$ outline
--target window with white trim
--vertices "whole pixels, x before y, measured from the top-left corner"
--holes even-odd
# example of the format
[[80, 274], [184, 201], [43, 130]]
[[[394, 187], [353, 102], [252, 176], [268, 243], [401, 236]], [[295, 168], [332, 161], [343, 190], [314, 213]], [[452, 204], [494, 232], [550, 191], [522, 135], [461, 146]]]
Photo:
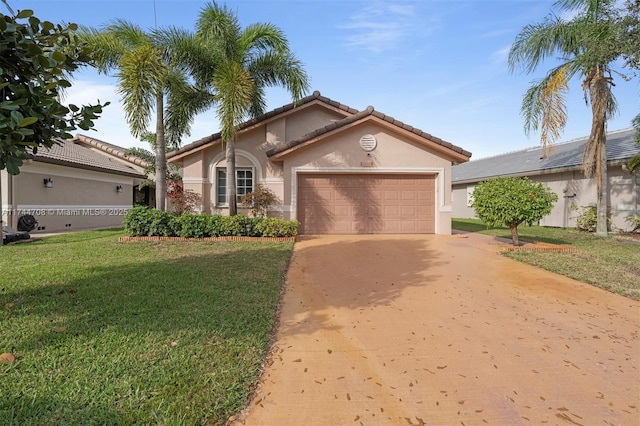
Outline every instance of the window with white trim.
[[[236, 188], [237, 202], [239, 203], [242, 196], [247, 194], [253, 191], [254, 184], [253, 173], [253, 168], [236, 168]], [[226, 168], [216, 168], [216, 205], [227, 205], [226, 173]]]
[[475, 189], [475, 185], [467, 185], [466, 192], [466, 201], [467, 207], [471, 207], [473, 203], [473, 193]]

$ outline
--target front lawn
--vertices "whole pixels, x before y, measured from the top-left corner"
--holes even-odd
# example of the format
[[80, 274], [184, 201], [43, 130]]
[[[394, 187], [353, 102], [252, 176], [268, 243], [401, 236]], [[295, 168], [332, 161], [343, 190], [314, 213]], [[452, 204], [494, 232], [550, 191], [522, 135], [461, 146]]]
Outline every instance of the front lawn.
[[[578, 253], [506, 252], [505, 256], [561, 274], [640, 301], [640, 240], [622, 236], [600, 237], [573, 229], [567, 229], [522, 225], [517, 228], [521, 241], [538, 241], [577, 247]], [[470, 219], [454, 219], [452, 223], [453, 229], [484, 234], [511, 239], [509, 228], [488, 229], [481, 221]]]
[[36, 242], [0, 247], [0, 353], [11, 353], [16, 357], [13, 364], [0, 364], [0, 425], [119, 424], [222, 424], [246, 405], [268, 347], [281, 288], [293, 243], [201, 242], [116, 242], [121, 230], [103, 230], [49, 237]]

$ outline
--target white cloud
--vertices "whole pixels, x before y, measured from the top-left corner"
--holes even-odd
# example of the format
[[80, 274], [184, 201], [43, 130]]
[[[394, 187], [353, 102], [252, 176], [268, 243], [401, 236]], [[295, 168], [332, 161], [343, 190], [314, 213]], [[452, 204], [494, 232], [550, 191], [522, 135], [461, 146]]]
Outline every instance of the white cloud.
[[388, 4], [382, 3], [372, 3], [351, 16], [349, 23], [339, 26], [345, 30], [349, 30], [352, 34], [346, 37], [346, 45], [353, 48], [361, 48], [373, 53], [378, 54], [393, 48], [411, 34], [414, 27], [416, 17], [413, 6], [409, 5]]
[[[147, 144], [140, 141], [131, 135], [117, 89], [116, 85], [88, 79], [72, 80], [72, 86], [65, 95], [63, 103], [68, 104], [83, 105], [110, 102], [104, 109], [99, 119], [95, 120], [95, 131], [85, 131], [79, 130], [75, 133], [81, 133], [94, 138], [123, 147], [137, 147], [148, 148]], [[219, 131], [219, 125], [215, 115], [215, 111], [211, 110], [195, 117], [194, 121], [191, 127], [191, 136], [183, 138], [183, 145]], [[155, 120], [151, 121], [149, 130], [155, 131]]]

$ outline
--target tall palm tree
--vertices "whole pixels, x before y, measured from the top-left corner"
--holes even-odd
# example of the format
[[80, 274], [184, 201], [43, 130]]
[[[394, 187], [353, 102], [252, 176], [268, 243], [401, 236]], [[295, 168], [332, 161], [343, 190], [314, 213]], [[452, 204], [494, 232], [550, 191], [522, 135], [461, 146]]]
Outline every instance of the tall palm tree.
[[597, 211], [598, 216], [597, 235], [607, 235], [607, 178], [606, 155], [606, 123], [616, 113], [616, 103], [612, 92], [613, 82], [611, 65], [621, 54], [616, 42], [616, 27], [613, 17], [614, 0], [558, 0], [555, 4], [563, 12], [571, 13], [574, 17], [570, 20], [564, 20], [552, 14], [541, 23], [527, 25], [519, 33], [509, 52], [508, 64], [511, 71], [522, 67], [528, 74], [535, 71], [542, 62], [554, 55], [560, 55], [560, 64], [552, 68], [541, 80], [535, 81], [525, 95], [522, 104], [522, 112], [525, 122], [525, 131], [528, 135], [531, 130], [541, 130], [541, 142], [545, 149], [559, 137], [566, 123], [565, 96], [572, 78], [577, 77], [581, 79], [586, 103], [591, 104], [592, 116], [591, 130], [583, 155], [583, 169], [587, 177], [595, 176], [597, 184]]
[[[159, 36], [157, 31], [147, 33], [138, 26], [125, 20], [117, 20], [101, 30], [93, 29], [84, 29], [80, 34], [93, 51], [95, 65], [100, 72], [106, 74], [117, 69], [118, 88], [123, 104], [126, 118], [133, 136], [140, 138], [147, 132], [155, 110], [156, 139], [155, 152], [156, 190], [156, 209], [165, 210], [166, 183], [164, 178], [167, 169], [164, 109], [165, 96], [171, 96], [171, 87], [180, 87], [186, 83], [185, 76], [176, 68], [171, 66], [171, 59], [168, 55], [169, 47], [162, 44], [166, 39]], [[188, 134], [187, 122], [174, 120], [172, 124], [170, 144], [177, 145], [182, 134]]]
[[[640, 171], [640, 153], [627, 162], [627, 166], [630, 172], [633, 173]], [[637, 114], [632, 121], [632, 124], [636, 131], [635, 138], [637, 146], [640, 146], [640, 114]]]
[[179, 47], [176, 56], [179, 63], [187, 68], [196, 83], [193, 88], [181, 86], [181, 99], [176, 98], [168, 110], [168, 121], [184, 121], [183, 113], [190, 108], [189, 116], [215, 106], [221, 127], [221, 136], [226, 146], [226, 175], [227, 199], [230, 216], [237, 213], [235, 157], [235, 142], [238, 125], [249, 118], [263, 114], [266, 110], [265, 87], [280, 86], [288, 89], [295, 103], [305, 95], [309, 87], [308, 78], [301, 63], [291, 51], [284, 33], [275, 25], [268, 23], [258, 23], [242, 28], [235, 13], [226, 7], [213, 2], [205, 5], [197, 19], [195, 35], [177, 31], [167, 35], [171, 40], [168, 44]]

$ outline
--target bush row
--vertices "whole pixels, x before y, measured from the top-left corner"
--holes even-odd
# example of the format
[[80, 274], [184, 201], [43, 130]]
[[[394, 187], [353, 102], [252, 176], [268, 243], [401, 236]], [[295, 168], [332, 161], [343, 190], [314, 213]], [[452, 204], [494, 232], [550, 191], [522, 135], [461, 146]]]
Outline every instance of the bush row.
[[286, 220], [275, 218], [251, 218], [243, 215], [229, 216], [198, 214], [184, 214], [180, 216], [171, 212], [166, 212], [141, 206], [137, 206], [127, 212], [124, 218], [124, 224], [126, 233], [131, 236], [163, 236], [170, 237], [174, 236], [186, 238], [197, 238], [229, 236], [270, 237], [295, 237], [298, 232], [299, 222], [294, 220]]

